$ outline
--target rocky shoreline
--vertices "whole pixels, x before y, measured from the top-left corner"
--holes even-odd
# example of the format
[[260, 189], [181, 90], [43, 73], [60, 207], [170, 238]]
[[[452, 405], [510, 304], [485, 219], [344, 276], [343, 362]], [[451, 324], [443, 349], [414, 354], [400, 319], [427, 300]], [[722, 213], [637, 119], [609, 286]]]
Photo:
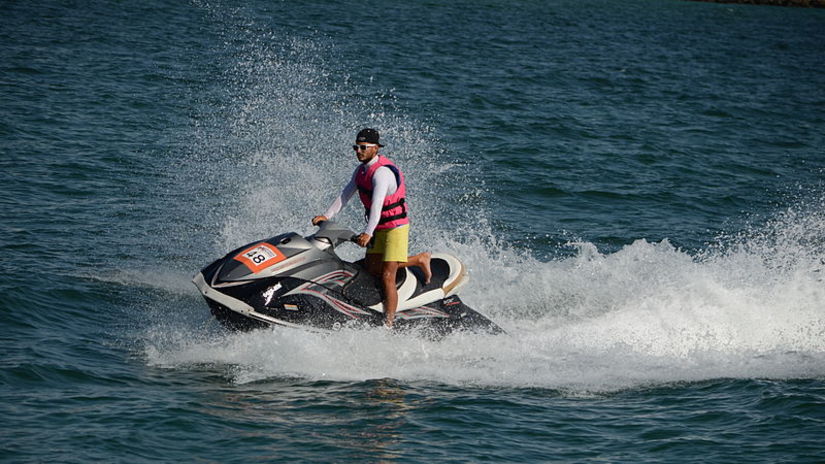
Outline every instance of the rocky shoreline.
[[797, 7], [808, 7], [821, 8], [825, 7], [825, 0], [689, 0], [692, 1], [698, 1], [718, 3], [732, 3], [743, 4], [766, 5]]

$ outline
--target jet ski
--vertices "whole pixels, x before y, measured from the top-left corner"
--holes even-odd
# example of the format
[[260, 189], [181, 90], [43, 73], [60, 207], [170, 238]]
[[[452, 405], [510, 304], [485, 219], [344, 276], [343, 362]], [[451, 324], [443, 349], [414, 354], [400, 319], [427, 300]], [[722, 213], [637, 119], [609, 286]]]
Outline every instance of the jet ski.
[[[352, 263], [340, 259], [334, 249], [345, 242], [354, 240], [356, 233], [331, 221], [324, 221], [315, 234], [305, 237], [293, 232], [250, 243], [234, 250], [206, 267], [193, 278], [193, 282], [201, 292], [215, 317], [229, 328], [245, 330], [275, 326], [282, 326], [321, 332], [333, 331], [350, 326], [369, 327], [383, 325], [383, 296], [379, 280], [364, 269], [363, 260]], [[445, 253], [433, 253], [431, 260], [431, 282], [425, 285], [423, 275], [417, 267], [401, 268], [397, 274], [398, 304], [393, 326], [397, 331], [418, 330], [427, 334], [442, 336], [457, 331], [484, 332], [494, 334], [503, 333], [502, 329], [486, 317], [464, 304], [455, 292], [468, 281], [467, 268], [455, 257]]]

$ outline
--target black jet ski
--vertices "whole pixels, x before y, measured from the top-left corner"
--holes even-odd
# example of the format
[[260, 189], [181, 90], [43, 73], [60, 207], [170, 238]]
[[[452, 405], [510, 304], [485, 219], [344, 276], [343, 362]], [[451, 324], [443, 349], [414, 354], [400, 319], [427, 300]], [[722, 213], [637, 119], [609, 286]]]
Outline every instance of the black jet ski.
[[[204, 268], [193, 280], [209, 305], [214, 316], [228, 327], [236, 329], [251, 329], [272, 326], [282, 326], [321, 331], [332, 331], [351, 325], [376, 326], [383, 324], [383, 298], [379, 281], [362, 267], [363, 261], [352, 263], [341, 260], [335, 252], [335, 247], [356, 237], [354, 232], [327, 220], [314, 235], [303, 237], [296, 233], [288, 233], [242, 246]], [[393, 328], [401, 331], [413, 329], [436, 335], [444, 335], [459, 330], [493, 333], [504, 332], [496, 324], [463, 303], [456, 292], [468, 279], [466, 269], [458, 259], [446, 253], [433, 253], [431, 261], [432, 281], [425, 285], [422, 274], [416, 266], [400, 269], [396, 280], [399, 300]]]

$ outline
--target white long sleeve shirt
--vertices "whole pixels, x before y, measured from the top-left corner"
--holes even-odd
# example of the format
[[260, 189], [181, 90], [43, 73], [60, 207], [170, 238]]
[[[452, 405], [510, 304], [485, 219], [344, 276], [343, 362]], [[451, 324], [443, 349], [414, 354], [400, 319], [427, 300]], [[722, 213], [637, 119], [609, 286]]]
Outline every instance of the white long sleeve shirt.
[[[389, 167], [383, 166], [375, 171], [372, 178], [372, 201], [368, 219], [363, 233], [372, 236], [379, 222], [381, 213], [386, 196], [394, 194], [398, 188], [395, 176]], [[379, 160], [377, 155], [370, 162], [358, 166], [353, 173], [349, 182], [343, 189], [341, 193], [323, 215], [331, 219], [340, 212], [357, 190], [355, 179], [359, 169], [365, 170]]]

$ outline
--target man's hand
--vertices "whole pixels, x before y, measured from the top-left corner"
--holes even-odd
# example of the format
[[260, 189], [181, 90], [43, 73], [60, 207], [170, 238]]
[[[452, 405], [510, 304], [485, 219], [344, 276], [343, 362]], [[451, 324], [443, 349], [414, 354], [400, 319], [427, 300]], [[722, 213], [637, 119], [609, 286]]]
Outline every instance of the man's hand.
[[356, 238], [356, 242], [359, 246], [364, 247], [366, 247], [369, 243], [372, 237], [371, 235], [364, 233], [360, 233]]
[[315, 216], [311, 221], [313, 225], [317, 225], [321, 222], [327, 221], [329, 219], [325, 216], [321, 215], [317, 216]]

